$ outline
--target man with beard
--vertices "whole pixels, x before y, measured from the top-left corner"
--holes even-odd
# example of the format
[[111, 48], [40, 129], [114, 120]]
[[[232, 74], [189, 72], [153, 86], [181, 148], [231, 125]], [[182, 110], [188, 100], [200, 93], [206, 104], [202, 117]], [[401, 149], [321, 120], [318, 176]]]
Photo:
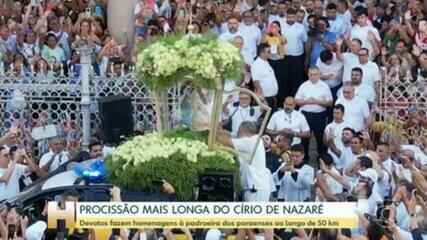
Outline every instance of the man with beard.
[[243, 19], [242, 23], [239, 26], [238, 31], [243, 38], [244, 40], [243, 51], [249, 56], [253, 59], [256, 57], [257, 47], [260, 44], [262, 35], [261, 32], [260, 28], [255, 24], [255, 20], [252, 12], [251, 11], [247, 11], [242, 14]]
[[240, 34], [238, 30], [239, 28], [239, 22], [237, 18], [233, 16], [232, 16], [228, 18], [227, 23], [228, 31], [225, 32], [220, 35], [219, 38], [221, 41], [225, 41], [232, 42], [235, 38], [236, 36], [240, 36]]
[[306, 58], [308, 59], [310, 66], [315, 65], [320, 56], [320, 54], [323, 50], [327, 50], [334, 51], [335, 47], [336, 39], [336, 35], [328, 30], [329, 26], [329, 23], [326, 17], [318, 17], [316, 23], [316, 28], [312, 33], [311, 31], [310, 37], [306, 45], [306, 49], [308, 49]]
[[305, 63], [304, 52], [304, 45], [308, 38], [306, 30], [303, 24], [296, 22], [297, 16], [297, 10], [291, 8], [287, 10], [286, 23], [282, 27], [282, 33], [287, 40], [287, 54], [285, 58], [285, 67], [284, 82], [278, 83], [286, 89], [284, 96], [286, 97], [290, 96], [294, 96], [297, 91], [299, 87], [304, 81], [306, 79], [304, 61]]
[[294, 97], [287, 97], [284, 102], [284, 106], [283, 110], [278, 111], [273, 114], [267, 126], [267, 132], [272, 135], [280, 135], [284, 134], [292, 136], [293, 140], [292, 144], [296, 144], [301, 143], [301, 138], [310, 138], [310, 129], [306, 119], [303, 114], [295, 110], [296, 104]]
[[346, 45], [350, 47], [351, 52], [342, 53], [342, 46], [344, 42], [344, 40], [340, 38], [336, 41], [337, 48], [336, 46], [336, 55], [339, 60], [343, 63], [343, 83], [350, 82], [351, 80], [351, 70], [359, 64], [359, 57], [358, 55], [361, 48], [362, 42], [358, 39], [352, 39], [349, 44], [351, 45]]
[[279, 22], [281, 27], [285, 26], [286, 22], [286, 13], [288, 8], [285, 2], [280, 2], [277, 7], [277, 14], [274, 13], [276, 12], [271, 12], [269, 18], [269, 23], [270, 25], [273, 21], [277, 21]]
[[338, 170], [340, 170], [344, 167], [339, 163], [339, 158], [335, 152], [342, 152], [345, 147], [343, 141], [343, 133], [344, 129], [347, 129], [348, 125], [344, 120], [343, 116], [345, 112], [344, 106], [339, 104], [334, 106], [333, 113], [333, 122], [327, 125], [325, 129], [324, 138], [323, 140], [326, 147], [328, 147], [328, 152], [332, 157], [335, 163]]
[[[362, 68], [356, 67], [352, 69], [351, 74], [351, 86], [353, 86], [355, 91], [355, 96], [363, 99], [367, 101], [370, 108], [373, 104], [375, 100], [375, 92], [373, 88], [367, 85], [362, 84], [363, 72]], [[343, 97], [342, 88], [338, 91], [338, 98], [342, 98]]]
[[379, 94], [381, 75], [378, 65], [374, 62], [370, 60], [369, 59], [369, 54], [370, 54], [367, 48], [361, 48], [359, 51], [359, 63], [358, 67], [362, 69], [363, 73], [363, 78], [362, 83], [363, 85], [367, 85], [377, 90], [378, 95]]
[[347, 156], [352, 156], [351, 141], [355, 135], [355, 131], [351, 128], [347, 127], [342, 130], [341, 139], [342, 144], [342, 148], [338, 148], [334, 143], [329, 144], [329, 148], [333, 155], [334, 155], [338, 158], [333, 160], [335, 161], [334, 162], [336, 167], [341, 172], [343, 172], [346, 162]]

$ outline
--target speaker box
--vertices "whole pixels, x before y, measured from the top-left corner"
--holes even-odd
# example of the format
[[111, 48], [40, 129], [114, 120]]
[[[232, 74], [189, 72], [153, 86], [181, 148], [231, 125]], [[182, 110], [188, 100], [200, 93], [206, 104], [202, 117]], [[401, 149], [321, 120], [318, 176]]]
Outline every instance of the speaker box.
[[211, 202], [218, 201], [233, 201], [236, 199], [235, 188], [236, 182], [234, 173], [230, 172], [208, 172], [199, 175], [199, 180], [198, 201], [207, 201]]
[[133, 112], [133, 108], [130, 97], [122, 96], [108, 96], [110, 97], [105, 97], [99, 100], [99, 108], [101, 120], [102, 128], [105, 136], [105, 140], [107, 143], [118, 144], [120, 143], [122, 137], [128, 137], [133, 135], [134, 127]]

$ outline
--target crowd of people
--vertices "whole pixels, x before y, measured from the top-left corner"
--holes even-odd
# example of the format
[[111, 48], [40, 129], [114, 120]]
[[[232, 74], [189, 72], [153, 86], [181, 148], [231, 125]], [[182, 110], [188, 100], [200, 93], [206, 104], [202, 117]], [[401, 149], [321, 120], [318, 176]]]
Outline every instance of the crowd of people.
[[93, 68], [96, 74], [103, 76], [110, 74], [121, 74], [121, 65], [130, 66], [134, 61], [131, 56], [123, 53], [130, 47], [125, 44], [119, 44], [112, 38], [107, 29], [107, 1], [88, 1], [84, 0], [70, 1], [15, 1], [5, 0], [0, 2], [0, 11], [1, 15], [0, 24], [0, 67], [2, 72], [10, 72], [17, 76], [23, 77], [32, 76], [47, 76], [63, 74], [67, 76], [79, 74], [80, 60], [78, 51], [81, 41], [85, 41], [95, 50], [92, 55]]
[[[414, 240], [427, 239], [427, 134], [423, 130], [409, 140], [396, 133], [412, 126], [427, 130], [427, 114], [414, 106], [408, 109], [408, 117], [399, 130], [384, 133], [373, 132], [381, 93], [381, 82], [412, 76], [413, 84], [422, 84], [427, 68], [427, 5], [419, 0], [241, 0], [234, 1], [186, 0], [138, 0], [134, 10], [135, 44], [150, 41], [158, 36], [176, 33], [205, 33], [216, 34], [220, 41], [230, 41], [239, 48], [245, 63], [243, 78], [238, 85], [252, 90], [272, 111], [260, 145], [256, 146], [259, 127], [267, 109], [256, 105], [250, 95], [243, 93], [229, 95], [225, 98], [222, 117], [223, 129], [218, 132], [217, 141], [238, 151], [242, 175], [242, 201], [311, 201], [356, 202], [360, 220], [358, 228], [339, 230], [275, 229], [238, 230], [236, 239], [253, 239], [257, 236], [266, 239], [325, 239]], [[122, 64], [132, 65], [136, 58], [136, 47], [127, 43], [118, 43], [107, 31], [107, 0], [42, 1], [24, 1], [2, 0], [0, 4], [0, 67], [8, 70], [21, 77], [37, 74], [61, 73], [68, 74], [79, 71], [78, 43], [83, 40], [94, 48], [92, 63], [94, 71], [99, 75], [120, 74]], [[35, 179], [44, 177], [53, 172], [62, 164], [79, 156], [69, 152], [71, 145], [61, 137], [54, 138], [38, 160], [23, 142], [23, 130], [13, 126], [0, 140], [0, 201], [15, 196]], [[0, 217], [1, 239], [42, 239], [43, 233], [34, 238], [28, 237], [41, 222], [30, 223], [13, 208], [8, 208]], [[88, 159], [102, 158], [110, 150], [102, 144], [102, 137], [96, 137], [91, 145]], [[206, 235], [206, 240], [220, 239], [232, 233], [211, 228]], [[20, 226], [17, 236], [8, 236], [8, 225]], [[125, 230], [119, 234], [122, 239], [148, 239], [136, 234], [131, 238]], [[171, 231], [165, 229], [163, 237], [167, 239], [175, 238]], [[191, 231], [183, 230], [188, 239], [192, 238]], [[62, 132], [71, 131], [67, 126], [63, 126]], [[254, 158], [249, 153], [256, 147]], [[233, 80], [226, 87], [234, 86]], [[117, 201], [117, 189], [113, 197]]]
[[[258, 149], [252, 160], [247, 154], [256, 144], [257, 128], [265, 110], [251, 103], [251, 96], [242, 92], [237, 96], [230, 96], [224, 104], [223, 125], [232, 133], [222, 132], [217, 141], [236, 149], [240, 154], [243, 189], [249, 188], [257, 191], [244, 192], [243, 201], [311, 201], [356, 202], [360, 219], [358, 228], [349, 230], [306, 231], [302, 229], [290, 231], [275, 230], [274, 234], [286, 239], [427, 239], [427, 216], [425, 199], [427, 168], [426, 114], [413, 106], [409, 109], [407, 119], [394, 134], [373, 131], [376, 123], [381, 92], [381, 83], [388, 81], [403, 81], [403, 77], [410, 76], [421, 84], [426, 69], [424, 64], [425, 50], [422, 43], [425, 33], [425, 13], [423, 1], [326, 1], [314, 0], [294, 1], [268, 1], [262, 2], [240, 1], [234, 5], [223, 4], [214, 6], [232, 9], [215, 29], [220, 40], [234, 42], [240, 49], [247, 66], [245, 70], [251, 81], [242, 80], [241, 86], [253, 89], [259, 98], [273, 109], [273, 113], [266, 127], [263, 137], [266, 154], [259, 154]], [[403, 140], [397, 132], [404, 132], [415, 123], [422, 131]], [[238, 239], [253, 238], [256, 233], [252, 230], [239, 230]], [[271, 230], [260, 231], [266, 240], [274, 238]]]

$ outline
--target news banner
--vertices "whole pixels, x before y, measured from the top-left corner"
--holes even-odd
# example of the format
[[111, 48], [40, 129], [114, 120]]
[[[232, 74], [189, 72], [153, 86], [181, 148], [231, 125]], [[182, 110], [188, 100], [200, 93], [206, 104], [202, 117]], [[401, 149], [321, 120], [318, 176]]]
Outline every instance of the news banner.
[[61, 219], [66, 221], [67, 227], [88, 228], [196, 228], [323, 228], [353, 228], [358, 226], [358, 216], [355, 203], [309, 202], [183, 202], [67, 202], [64, 209], [60, 209], [57, 202], [50, 202], [48, 210], [48, 228], [56, 228], [57, 220]]

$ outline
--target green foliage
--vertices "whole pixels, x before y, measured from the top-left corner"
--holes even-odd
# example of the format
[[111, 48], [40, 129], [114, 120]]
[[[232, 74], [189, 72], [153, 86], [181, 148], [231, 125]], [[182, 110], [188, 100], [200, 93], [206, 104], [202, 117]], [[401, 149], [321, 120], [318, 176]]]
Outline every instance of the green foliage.
[[[192, 200], [193, 187], [197, 184], [199, 174], [204, 172], [207, 169], [211, 170], [235, 172], [237, 167], [233, 159], [232, 155], [220, 150], [214, 151], [207, 154], [208, 150], [201, 148], [197, 155], [197, 161], [190, 160], [187, 152], [178, 150], [167, 156], [156, 155], [148, 160], [140, 161], [136, 159], [139, 144], [145, 141], [158, 140], [163, 144], [162, 149], [174, 149], [178, 147], [172, 145], [186, 145], [190, 148], [195, 148], [193, 144], [201, 145], [205, 146], [205, 142], [207, 138], [207, 133], [197, 133], [182, 129], [178, 129], [160, 136], [156, 135], [148, 135], [130, 140], [131, 146], [126, 146], [128, 142], [116, 149], [120, 152], [125, 153], [113, 155], [106, 159], [106, 166], [109, 174], [108, 176], [109, 182], [125, 189], [137, 191], [154, 191], [159, 186], [152, 185], [153, 181], [164, 179], [172, 184], [175, 188], [179, 200]], [[153, 146], [148, 146], [147, 148], [158, 146], [156, 142]], [[145, 149], [144, 152], [150, 152], [149, 149]]]

